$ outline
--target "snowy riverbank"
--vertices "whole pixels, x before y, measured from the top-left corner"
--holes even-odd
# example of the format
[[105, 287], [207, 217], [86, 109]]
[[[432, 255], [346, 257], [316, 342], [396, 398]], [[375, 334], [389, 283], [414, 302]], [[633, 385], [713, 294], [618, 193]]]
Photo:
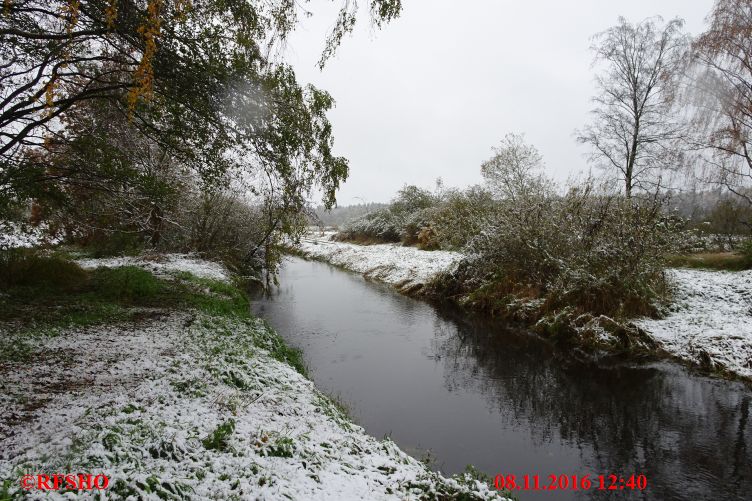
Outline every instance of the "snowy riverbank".
[[[84, 473], [103, 474], [109, 478], [108, 499], [299, 499], [303, 500], [396, 499], [450, 499], [461, 494], [473, 499], [501, 499], [498, 493], [468, 476], [447, 479], [433, 472], [389, 441], [378, 441], [353, 424], [305, 377], [287, 364], [283, 340], [261, 320], [186, 310], [151, 308], [139, 311], [132, 321], [76, 328], [56, 328], [19, 331], [8, 325], [0, 325], [2, 339], [17, 348], [15, 357], [0, 360], [0, 497], [42, 496], [42, 491], [23, 492], [20, 481], [24, 474]], [[160, 261], [198, 273], [207, 267], [206, 263], [174, 255]], [[118, 266], [120, 261], [85, 261], [86, 266]], [[44, 498], [69, 499], [70, 493], [52, 492]], [[153, 259], [123, 261], [149, 268]], [[98, 499], [96, 491], [80, 494], [83, 499]]]
[[397, 244], [361, 245], [331, 241], [331, 234], [326, 234], [322, 237], [310, 235], [302, 240], [297, 249], [304, 257], [321, 260], [363, 274], [367, 277], [393, 285], [403, 291], [419, 289], [438, 273], [454, 268], [464, 256], [460, 253], [443, 251], [423, 251], [413, 247], [407, 247]]
[[[730, 272], [683, 269], [669, 269], [669, 274], [676, 287], [674, 304], [662, 319], [638, 319], [634, 323], [646, 330], [668, 353], [698, 365], [710, 366], [752, 379], [752, 271]], [[310, 235], [300, 243], [299, 250], [306, 257], [323, 260], [397, 286], [403, 289], [422, 285], [436, 274], [456, 266], [463, 256], [459, 252], [423, 251], [410, 247], [388, 244], [366, 246], [332, 241], [328, 234], [321, 237]]]
[[666, 315], [660, 319], [640, 319], [635, 323], [650, 333], [669, 352], [683, 359], [702, 365], [731, 372], [752, 379], [752, 270], [739, 272], [712, 271], [691, 269], [669, 269], [668, 273], [675, 285], [674, 301]]
[[137, 266], [145, 269], [159, 276], [168, 276], [177, 272], [188, 272], [198, 277], [226, 282], [230, 282], [230, 273], [220, 264], [204, 260], [188, 254], [154, 254], [152, 255], [129, 257], [131, 256], [97, 259], [79, 259], [75, 262], [84, 269], [91, 269], [101, 266], [106, 267]]

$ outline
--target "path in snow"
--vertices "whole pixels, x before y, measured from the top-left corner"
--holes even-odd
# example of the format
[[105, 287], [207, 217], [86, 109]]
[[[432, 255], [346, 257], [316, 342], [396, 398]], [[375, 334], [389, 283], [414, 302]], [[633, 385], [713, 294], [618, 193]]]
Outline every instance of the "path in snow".
[[[11, 497], [24, 494], [19, 483], [23, 474], [84, 472], [106, 475], [110, 480], [106, 497], [142, 499], [212, 499], [389, 500], [416, 499], [427, 493], [476, 493], [475, 499], [500, 499], [499, 494], [473, 479], [445, 479], [387, 441], [380, 442], [349, 422], [311, 382], [269, 353], [282, 341], [260, 320], [235, 320], [192, 312], [171, 313], [151, 311], [152, 320], [61, 331], [48, 338], [41, 332], [28, 359], [0, 363], [0, 484], [7, 479]], [[70, 493], [50, 492], [44, 499], [70, 499]], [[78, 499], [100, 499], [96, 491], [79, 493]], [[18, 336], [18, 342], [28, 342], [28, 336], [4, 331], [3, 336]], [[222, 438], [210, 440], [223, 427], [232, 426]]]
[[[503, 499], [499, 493], [469, 476], [444, 478], [400, 450], [392, 441], [377, 441], [347, 419], [310, 381], [271, 354], [284, 342], [261, 320], [228, 319], [189, 311], [144, 310], [144, 321], [87, 328], [20, 333], [0, 324], [1, 337], [30, 351], [26, 359], [0, 361], [0, 484], [7, 479], [11, 496], [20, 493], [20, 478], [24, 473], [85, 472], [108, 475], [110, 495], [146, 499], [189, 495], [204, 499], [398, 500], [463, 495], [476, 499]], [[219, 265], [182, 254], [145, 257], [80, 260], [79, 264], [88, 268], [136, 265], [164, 274], [186, 271], [207, 278], [229, 280], [229, 274]], [[207, 441], [230, 422], [231, 431], [219, 442]], [[47, 498], [68, 499], [63, 493], [51, 492]], [[96, 492], [82, 493], [82, 499], [95, 499]]]

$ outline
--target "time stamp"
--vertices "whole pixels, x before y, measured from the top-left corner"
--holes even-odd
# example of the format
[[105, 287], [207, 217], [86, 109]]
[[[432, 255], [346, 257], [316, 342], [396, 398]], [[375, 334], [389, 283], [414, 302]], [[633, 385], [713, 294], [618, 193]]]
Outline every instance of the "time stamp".
[[525, 475], [519, 476], [511, 474], [507, 475], [499, 474], [494, 477], [494, 487], [499, 490], [520, 491], [592, 490], [611, 491], [622, 491], [626, 490], [641, 491], [646, 489], [648, 485], [647, 476], [640, 474], [635, 474], [624, 476], [612, 474], [604, 475], [537, 475]]

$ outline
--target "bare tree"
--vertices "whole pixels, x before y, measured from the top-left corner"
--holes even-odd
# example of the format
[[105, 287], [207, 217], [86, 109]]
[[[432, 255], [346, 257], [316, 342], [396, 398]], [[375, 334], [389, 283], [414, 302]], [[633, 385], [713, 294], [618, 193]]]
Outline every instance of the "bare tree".
[[509, 133], [502, 140], [500, 146], [493, 148], [494, 155], [481, 165], [481, 173], [486, 182], [495, 195], [503, 199], [509, 199], [513, 200], [522, 193], [537, 192], [542, 193], [551, 188], [550, 182], [543, 174], [544, 163], [543, 158], [535, 146], [525, 142], [524, 135], [520, 134]]
[[693, 44], [695, 60], [701, 64], [699, 77], [695, 79], [695, 112], [692, 123], [695, 133], [691, 140], [704, 154], [701, 158], [703, 164], [707, 166], [705, 180], [720, 185], [752, 206], [752, 0], [717, 0], [709, 17], [710, 27]]
[[594, 39], [595, 64], [605, 64], [604, 72], [595, 78], [599, 93], [594, 98], [593, 122], [578, 132], [578, 140], [594, 148], [590, 159], [606, 169], [615, 171], [624, 184], [627, 197], [631, 197], [634, 190], [651, 186], [661, 182], [655, 175], [663, 169], [673, 166], [674, 140], [681, 136], [681, 128], [670, 117], [682, 61], [688, 41], [682, 32], [683, 20], [676, 18], [663, 25], [661, 18], [651, 18], [637, 24], [632, 24], [620, 17], [617, 25], [596, 35]]

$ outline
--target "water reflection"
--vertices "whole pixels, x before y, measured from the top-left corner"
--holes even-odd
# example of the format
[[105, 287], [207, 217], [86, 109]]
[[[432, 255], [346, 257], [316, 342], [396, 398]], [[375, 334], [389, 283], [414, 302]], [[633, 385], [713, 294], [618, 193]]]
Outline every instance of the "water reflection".
[[445, 362], [444, 374], [448, 389], [481, 392], [496, 404], [496, 410], [507, 427], [523, 422], [534, 443], [541, 444], [555, 436], [581, 449], [584, 469], [592, 472], [645, 473], [651, 480], [651, 494], [659, 499], [713, 498], [728, 499], [750, 499], [752, 456], [747, 444], [752, 430], [749, 420], [751, 393], [741, 385], [688, 376], [683, 369], [671, 364], [655, 364], [648, 366], [562, 364], [560, 358], [564, 356], [523, 333], [498, 330], [488, 322], [468, 320], [440, 314], [433, 346]]
[[746, 386], [689, 375], [683, 368], [670, 364], [590, 366], [568, 361], [568, 356], [529, 334], [486, 321], [467, 318], [451, 310], [433, 307], [329, 266], [296, 259], [290, 260], [282, 269], [281, 286], [269, 297], [254, 301], [254, 311], [268, 319], [288, 341], [302, 348], [316, 383], [326, 391], [341, 397], [351, 408], [356, 419], [374, 436], [390, 435], [401, 447], [417, 456], [430, 449], [436, 468], [449, 473], [460, 471], [470, 462], [489, 474], [539, 474], [544, 484], [549, 474], [646, 474], [650, 485], [645, 492], [521, 492], [520, 499], [586, 498], [675, 499], [748, 499], [752, 488], [752, 451], [748, 446], [752, 431], [749, 416], [751, 392]]

